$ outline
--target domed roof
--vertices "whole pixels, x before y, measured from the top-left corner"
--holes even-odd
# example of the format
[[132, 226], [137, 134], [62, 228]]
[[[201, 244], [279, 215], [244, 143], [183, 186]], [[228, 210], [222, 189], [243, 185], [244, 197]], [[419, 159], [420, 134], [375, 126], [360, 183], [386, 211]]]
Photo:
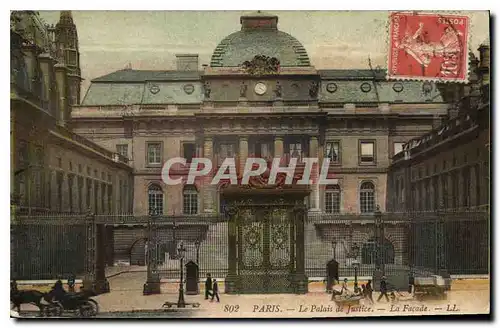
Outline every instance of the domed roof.
[[289, 34], [278, 30], [277, 27], [278, 17], [274, 15], [258, 12], [257, 13], [241, 16], [240, 21], [242, 25], [241, 30], [233, 33], [222, 40], [216, 48], [211, 59], [210, 67], [236, 67], [242, 64], [243, 62], [252, 60], [257, 55], [263, 55], [277, 58], [280, 62], [280, 66], [310, 66], [310, 61], [306, 51], [302, 44], [295, 38]]

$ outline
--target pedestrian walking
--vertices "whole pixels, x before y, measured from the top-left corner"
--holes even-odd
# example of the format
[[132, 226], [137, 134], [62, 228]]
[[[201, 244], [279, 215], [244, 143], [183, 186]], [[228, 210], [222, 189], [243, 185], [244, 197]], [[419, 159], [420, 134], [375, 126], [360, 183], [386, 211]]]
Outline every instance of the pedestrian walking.
[[349, 294], [350, 294], [350, 290], [348, 288], [348, 280], [349, 279], [345, 278], [343, 283], [342, 284], [341, 295], [342, 293], [343, 295], [345, 290], [345, 294]]
[[205, 300], [208, 300], [209, 296], [212, 296], [212, 292], [211, 294], [212, 288], [212, 281], [211, 274], [209, 273], [207, 273], [207, 277], [205, 283]]
[[370, 280], [369, 279], [365, 287], [366, 291], [366, 296], [370, 301], [372, 304], [374, 303], [373, 298], [373, 289], [371, 285], [372, 281]]
[[380, 283], [380, 294], [377, 300], [378, 303], [381, 299], [384, 295], [388, 303], [389, 302], [390, 302], [389, 298], [387, 294], [387, 287], [386, 278], [387, 277], [383, 276]]
[[213, 301], [215, 296], [217, 298], [217, 302], [220, 302], [219, 296], [219, 292], [218, 285], [216, 279], [213, 279], [212, 296], [211, 301]]

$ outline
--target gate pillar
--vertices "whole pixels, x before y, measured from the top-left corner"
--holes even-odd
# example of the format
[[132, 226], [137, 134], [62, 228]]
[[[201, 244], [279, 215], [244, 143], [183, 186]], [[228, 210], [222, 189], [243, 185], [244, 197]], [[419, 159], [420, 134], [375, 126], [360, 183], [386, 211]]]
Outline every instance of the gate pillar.
[[234, 205], [232, 206], [228, 206], [227, 210], [228, 220], [228, 274], [225, 279], [225, 293], [237, 293], [239, 289], [237, 281], [238, 281], [237, 272], [237, 217], [238, 213], [237, 209]]
[[158, 249], [157, 226], [157, 221], [159, 217], [157, 214], [156, 209], [152, 209], [148, 218], [148, 228], [147, 251], [147, 280], [143, 287], [143, 295], [161, 294], [159, 271], [158, 273]]
[[304, 294], [308, 292], [308, 278], [305, 274], [305, 250], [304, 239], [305, 230], [304, 232], [305, 217], [306, 213], [303, 204], [295, 207], [293, 211], [294, 215], [294, 222], [296, 229], [296, 253], [295, 251], [296, 259], [296, 269], [293, 278], [295, 293], [300, 294]]
[[86, 289], [91, 289], [98, 294], [106, 293], [110, 292], [109, 283], [106, 278], [105, 273], [105, 225], [96, 223], [95, 215], [89, 214], [86, 218], [86, 252], [85, 275], [83, 281], [83, 287]]

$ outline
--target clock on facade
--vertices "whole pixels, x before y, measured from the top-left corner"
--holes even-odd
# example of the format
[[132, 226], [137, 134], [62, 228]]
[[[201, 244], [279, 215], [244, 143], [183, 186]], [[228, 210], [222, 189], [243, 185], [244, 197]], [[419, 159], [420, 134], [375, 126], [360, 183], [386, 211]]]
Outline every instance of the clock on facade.
[[256, 84], [254, 89], [255, 93], [259, 95], [263, 95], [267, 91], [267, 87], [264, 83], [260, 82]]

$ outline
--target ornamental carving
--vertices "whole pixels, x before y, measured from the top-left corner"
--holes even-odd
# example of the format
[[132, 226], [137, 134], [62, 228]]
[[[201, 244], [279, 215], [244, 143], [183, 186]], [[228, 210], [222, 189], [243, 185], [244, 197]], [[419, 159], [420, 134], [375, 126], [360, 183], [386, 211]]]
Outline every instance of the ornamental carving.
[[312, 83], [311, 81], [309, 92], [311, 98], [316, 98], [318, 95], [319, 87], [319, 83], [317, 81], [313, 81]]
[[270, 57], [263, 55], [257, 55], [250, 61], [246, 61], [241, 64], [241, 67], [247, 74], [254, 75], [278, 74], [280, 67], [280, 63], [278, 59], [274, 57]]

